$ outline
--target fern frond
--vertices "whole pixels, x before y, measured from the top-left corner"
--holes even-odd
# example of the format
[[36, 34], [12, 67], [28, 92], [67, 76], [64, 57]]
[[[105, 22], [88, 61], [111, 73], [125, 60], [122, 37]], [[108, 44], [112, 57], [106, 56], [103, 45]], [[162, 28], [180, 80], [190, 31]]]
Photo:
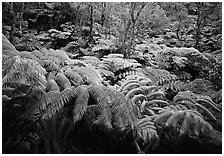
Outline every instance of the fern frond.
[[125, 94], [133, 89], [140, 87], [140, 84], [138, 83], [130, 83], [124, 87], [122, 92]]
[[146, 96], [142, 94], [137, 94], [139, 95], [136, 95], [130, 100], [135, 104], [139, 103], [138, 102], [142, 103], [144, 99], [145, 100], [146, 100]]
[[103, 124], [107, 126], [108, 128], [112, 128], [111, 122], [112, 118], [111, 112], [110, 105], [109, 105], [112, 101], [108, 96], [106, 91], [102, 89], [102, 88], [98, 86], [91, 85], [88, 87], [88, 91], [91, 99], [93, 99], [93, 101], [89, 101], [92, 103], [90, 104], [98, 105], [100, 110], [102, 113], [99, 119], [94, 123], [99, 124]]
[[62, 89], [63, 90], [67, 88], [71, 88], [71, 84], [69, 80], [67, 78], [63, 73], [58, 73], [55, 78], [55, 81]]
[[49, 60], [43, 60], [42, 62], [41, 60], [41, 65], [45, 68], [47, 72], [56, 71], [58, 72], [60, 69], [57, 64], [56, 65], [53, 61]]
[[59, 91], [60, 93], [60, 88], [59, 87], [55, 81], [56, 80], [51, 79], [49, 81], [48, 79], [46, 86], [46, 90], [47, 92], [52, 91]]
[[169, 73], [168, 71], [160, 69], [155, 69], [148, 67], [146, 68], [142, 68], [138, 70], [139, 72], [143, 74], [148, 78], [152, 80], [154, 84], [158, 84], [161, 85], [165, 83], [165, 82], [169, 82], [175, 80], [176, 80], [177, 77], [174, 75]]
[[176, 103], [184, 106], [185, 106], [190, 109], [192, 109], [196, 108], [195, 104], [196, 103], [186, 99], [184, 99], [179, 101]]
[[144, 92], [139, 88], [135, 88], [131, 90], [126, 94], [126, 98], [128, 99], [132, 99], [134, 95], [139, 94], [143, 94], [144, 96]]
[[76, 93], [76, 99], [74, 103], [73, 109], [72, 113], [73, 111], [73, 119], [74, 123], [82, 118], [87, 108], [89, 98], [89, 94], [87, 88], [84, 86], [79, 86], [78, 88], [77, 86]]
[[5, 69], [3, 69], [3, 81], [2, 79], [3, 84], [7, 82], [11, 82], [26, 83], [32, 85], [38, 86], [42, 88], [45, 88], [46, 80], [45, 76], [44, 76], [46, 73], [45, 69], [37, 62], [33, 60], [20, 58], [19, 56], [14, 56], [16, 57], [11, 58], [8, 62]]
[[104, 77], [109, 77], [113, 78], [115, 76], [114, 73], [108, 70], [102, 69], [98, 69], [98, 70], [100, 74], [101, 76], [102, 74], [102, 77], [106, 76]]
[[169, 104], [167, 101], [154, 99], [155, 100], [150, 100], [148, 103], [148, 105], [151, 105], [149, 106], [153, 105], [157, 105], [161, 107], [168, 106]]
[[208, 109], [201, 105], [197, 103], [194, 105], [200, 110], [202, 110], [209, 119], [216, 121], [216, 118]]
[[65, 71], [64, 75], [72, 82], [72, 84], [78, 85], [82, 85], [84, 83], [81, 77], [78, 73], [74, 71], [69, 68]]
[[92, 56], [83, 56], [82, 58], [81, 56], [81, 61], [82, 59], [84, 63], [85, 62], [87, 64], [93, 65], [94, 67], [98, 67], [100, 63], [100, 59], [96, 58], [98, 57]]
[[63, 61], [70, 61], [71, 60], [65, 51], [61, 50], [57, 50], [49, 49], [49, 54], [47, 55], [52, 56], [53, 56], [58, 58]]
[[135, 80], [130, 79], [132, 80], [127, 79], [129, 80], [124, 81], [119, 89], [119, 91], [123, 91], [126, 86], [132, 83], [139, 83], [137, 82], [139, 81]]
[[152, 93], [153, 92], [159, 91], [157, 90], [159, 89], [158, 86], [153, 85], [151, 86], [140, 86], [140, 87], [144, 92], [147, 96], [148, 95]]
[[5, 36], [6, 35], [2, 34], [2, 54], [9, 56], [17, 56], [19, 52], [16, 50], [16, 49], [9, 41]]
[[197, 95], [189, 91], [184, 91], [186, 92], [180, 92], [175, 96], [173, 100], [174, 100], [174, 102], [180, 101], [183, 100], [187, 100], [193, 102], [191, 103], [195, 103], [195, 101], [197, 97]]
[[64, 62], [58, 58], [56, 57], [47, 55], [47, 56], [44, 57], [43, 60], [49, 60], [53, 62], [60, 68], [64, 66], [65, 64], [65, 62]]
[[190, 74], [184, 71], [177, 71], [173, 73], [177, 76], [177, 80], [182, 80], [183, 81], [191, 79], [192, 77]]
[[49, 50], [45, 49], [47, 48], [42, 48], [38, 51], [43, 55], [48, 55], [49, 54]]
[[143, 141], [143, 145], [149, 144], [150, 142], [154, 140], [154, 139], [158, 141], [159, 139], [159, 137], [157, 133], [156, 128], [150, 118], [141, 118], [143, 119], [139, 119], [137, 122], [138, 127], [137, 132], [138, 137], [140, 137]]
[[88, 67], [74, 67], [72, 70], [76, 72], [81, 76], [83, 81], [87, 84], [92, 84], [101, 85], [103, 80], [102, 78], [96, 69], [92, 68], [94, 67], [86, 66]]
[[22, 58], [25, 58], [37, 61], [38, 62], [40, 62], [40, 59], [39, 59], [30, 52], [22, 51], [23, 52], [19, 52], [19, 56]]
[[148, 98], [146, 99], [150, 101], [151, 100], [156, 99], [161, 100], [165, 99], [165, 95], [164, 92], [160, 91], [155, 91], [157, 92], [153, 92], [145, 96]]
[[41, 60], [44, 58], [44, 55], [40, 52], [37, 50], [35, 50], [31, 52], [35, 57]]
[[32, 120], [38, 117], [42, 117], [48, 119], [55, 115], [58, 111], [72, 100], [74, 99], [76, 94], [76, 91], [77, 90], [68, 88], [66, 89], [60, 93], [59, 91], [51, 91], [47, 93], [46, 93], [39, 89], [33, 90], [29, 96], [30, 100], [31, 99], [29, 102], [26, 110], [27, 110], [23, 115], [23, 116], [21, 117], [30, 119]]
[[198, 99], [196, 99], [196, 102], [200, 104], [203, 104], [209, 107], [218, 112], [222, 112], [221, 111], [217, 106], [210, 98], [211, 97], [207, 98], [201, 97]]

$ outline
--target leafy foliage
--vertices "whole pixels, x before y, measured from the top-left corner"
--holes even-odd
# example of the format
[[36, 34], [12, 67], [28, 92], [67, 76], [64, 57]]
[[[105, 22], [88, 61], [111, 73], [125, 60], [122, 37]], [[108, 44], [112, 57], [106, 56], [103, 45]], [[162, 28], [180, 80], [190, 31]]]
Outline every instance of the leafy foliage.
[[[50, 153], [54, 154], [65, 153], [71, 154], [78, 153], [189, 153], [220, 153], [221, 145], [222, 109], [221, 62], [220, 53], [221, 43], [219, 43], [221, 31], [220, 3], [197, 2], [193, 3], [155, 3], [135, 2], [109, 3], [105, 2], [87, 3], [78, 2], [70, 3], [16, 3], [10, 2], [3, 5], [4, 22], [2, 39], [3, 37], [2, 73], [3, 153]], [[6, 21], [9, 15], [13, 17], [11, 23]], [[26, 19], [29, 26], [22, 25]], [[17, 5], [22, 10], [16, 10]], [[10, 38], [11, 44], [6, 38]], [[17, 12], [19, 17], [14, 16]]]

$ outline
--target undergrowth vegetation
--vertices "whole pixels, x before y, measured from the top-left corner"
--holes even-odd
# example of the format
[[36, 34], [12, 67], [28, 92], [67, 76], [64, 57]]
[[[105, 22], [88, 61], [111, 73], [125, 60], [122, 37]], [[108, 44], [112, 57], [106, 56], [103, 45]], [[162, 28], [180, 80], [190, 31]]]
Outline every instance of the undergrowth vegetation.
[[[79, 27], [79, 36], [74, 36], [77, 25], [66, 21], [57, 28], [47, 30], [36, 34], [31, 32], [24, 34], [20, 43], [10, 43], [8, 33], [2, 34], [2, 145], [3, 153], [35, 153], [56, 154], [121, 153], [151, 153], [158, 154], [215, 153], [222, 153], [222, 80], [221, 73], [222, 63], [221, 59], [210, 52], [211, 47], [203, 48], [203, 52], [196, 46], [179, 45], [183, 42], [187, 44], [186, 40], [173, 43], [171, 39], [178, 40], [176, 34], [169, 29], [158, 26], [160, 20], [166, 17], [166, 10], [172, 5], [162, 3], [154, 8], [156, 17], [151, 16], [154, 26], [150, 27], [159, 34], [144, 32], [144, 37], [135, 37], [142, 34], [135, 32], [126, 34], [128, 39], [122, 39], [115, 35], [106, 33], [111, 30], [107, 27], [107, 19], [97, 23], [97, 17], [91, 28], [87, 26], [81, 27], [85, 21], [92, 20], [85, 16], [84, 10], [78, 5], [72, 13], [77, 12], [77, 22], [82, 14], [83, 20]], [[132, 10], [140, 7], [137, 14], [129, 12], [136, 16], [130, 25], [141, 27], [136, 22], [138, 15], [140, 19], [146, 19], [139, 15], [141, 11], [148, 13], [144, 8], [153, 8], [145, 4], [131, 3]], [[57, 3], [46, 3], [50, 15], [55, 8], [59, 7]], [[180, 20], [174, 18], [170, 21], [180, 22], [177, 29], [185, 28]], [[61, 20], [65, 18], [65, 12], [59, 12]], [[86, 4], [90, 9], [94, 10], [94, 4]], [[122, 14], [118, 15], [114, 12], [114, 17], [122, 19]], [[203, 27], [203, 32], [208, 33], [214, 29], [207, 31]], [[117, 9], [109, 5], [112, 12]], [[61, 10], [68, 5], [63, 3]], [[220, 48], [217, 43], [215, 51]], [[146, 25], [148, 22], [142, 23], [142, 27]], [[105, 16], [110, 16], [101, 10]], [[99, 6], [95, 5], [95, 12]], [[7, 3], [4, 11], [7, 12]], [[118, 19], [109, 19], [113, 22]], [[101, 7], [105, 9], [104, 2]], [[22, 31], [32, 30], [27, 28]], [[134, 42], [129, 47], [129, 42]]]

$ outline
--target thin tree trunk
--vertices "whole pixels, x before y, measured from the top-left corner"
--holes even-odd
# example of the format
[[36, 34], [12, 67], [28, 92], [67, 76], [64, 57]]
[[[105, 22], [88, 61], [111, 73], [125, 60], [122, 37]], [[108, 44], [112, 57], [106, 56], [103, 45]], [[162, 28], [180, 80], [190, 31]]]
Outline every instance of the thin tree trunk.
[[124, 58], [127, 58], [128, 56], [126, 49], [126, 43], [128, 34], [131, 24], [131, 20], [129, 20], [126, 28], [124, 33], [124, 37], [123, 37], [121, 49], [124, 55]]
[[90, 28], [90, 37], [92, 35], [93, 23], [93, 8], [91, 4], [90, 7], [90, 23], [91, 21]]
[[104, 16], [106, 6], [106, 2], [102, 2], [102, 9], [101, 18], [101, 22], [102, 28], [104, 26], [105, 18], [105, 14]]
[[22, 3], [22, 5], [19, 15], [19, 29], [21, 32], [22, 28], [23, 17], [24, 7], [24, 2], [20, 2]]
[[13, 4], [15, 3], [11, 2], [10, 5], [10, 13], [12, 17], [12, 20], [10, 33], [10, 37], [9, 42], [10, 40], [11, 44], [14, 44], [14, 39], [13, 39], [15, 28], [15, 18], [16, 20], [15, 14], [13, 8]]
[[200, 45], [199, 47], [200, 37], [200, 16], [201, 18], [200, 12], [201, 11], [200, 8], [199, 4], [200, 6], [199, 2], [197, 5], [197, 14], [196, 29], [195, 44], [196, 48], [199, 49]]

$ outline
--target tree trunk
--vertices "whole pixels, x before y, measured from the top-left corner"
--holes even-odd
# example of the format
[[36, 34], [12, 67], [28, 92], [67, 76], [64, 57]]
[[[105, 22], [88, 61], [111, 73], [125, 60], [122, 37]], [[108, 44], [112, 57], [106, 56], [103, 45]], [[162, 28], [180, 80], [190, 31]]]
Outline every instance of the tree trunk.
[[126, 48], [126, 43], [128, 35], [129, 30], [131, 25], [131, 20], [129, 20], [125, 30], [123, 38], [121, 48], [122, 53], [123, 51], [124, 57], [124, 58], [128, 58], [128, 56]]
[[93, 21], [93, 8], [91, 4], [90, 7], [90, 23], [91, 21], [90, 26], [90, 37], [92, 35]]
[[196, 29], [195, 44], [195, 46], [199, 51], [200, 47], [200, 41], [201, 29], [200, 31], [201, 25], [201, 7], [202, 3], [198, 2], [197, 4], [196, 2], [197, 10], [197, 14]]
[[106, 2], [102, 2], [102, 9], [101, 18], [101, 22], [102, 28], [104, 25], [105, 19], [105, 15], [104, 12], [105, 14]]
[[16, 16], [13, 9], [13, 2], [11, 2], [10, 5], [10, 13], [12, 17], [12, 20], [10, 33], [10, 37], [9, 42], [10, 40], [11, 44], [14, 44], [14, 39], [13, 39], [15, 28], [15, 21], [16, 17], [14, 16]]
[[24, 2], [21, 2], [22, 6], [20, 12], [19, 11], [19, 16], [18, 21], [19, 19], [18, 23], [19, 21], [19, 29], [21, 32], [22, 28], [23, 17], [24, 7]]

